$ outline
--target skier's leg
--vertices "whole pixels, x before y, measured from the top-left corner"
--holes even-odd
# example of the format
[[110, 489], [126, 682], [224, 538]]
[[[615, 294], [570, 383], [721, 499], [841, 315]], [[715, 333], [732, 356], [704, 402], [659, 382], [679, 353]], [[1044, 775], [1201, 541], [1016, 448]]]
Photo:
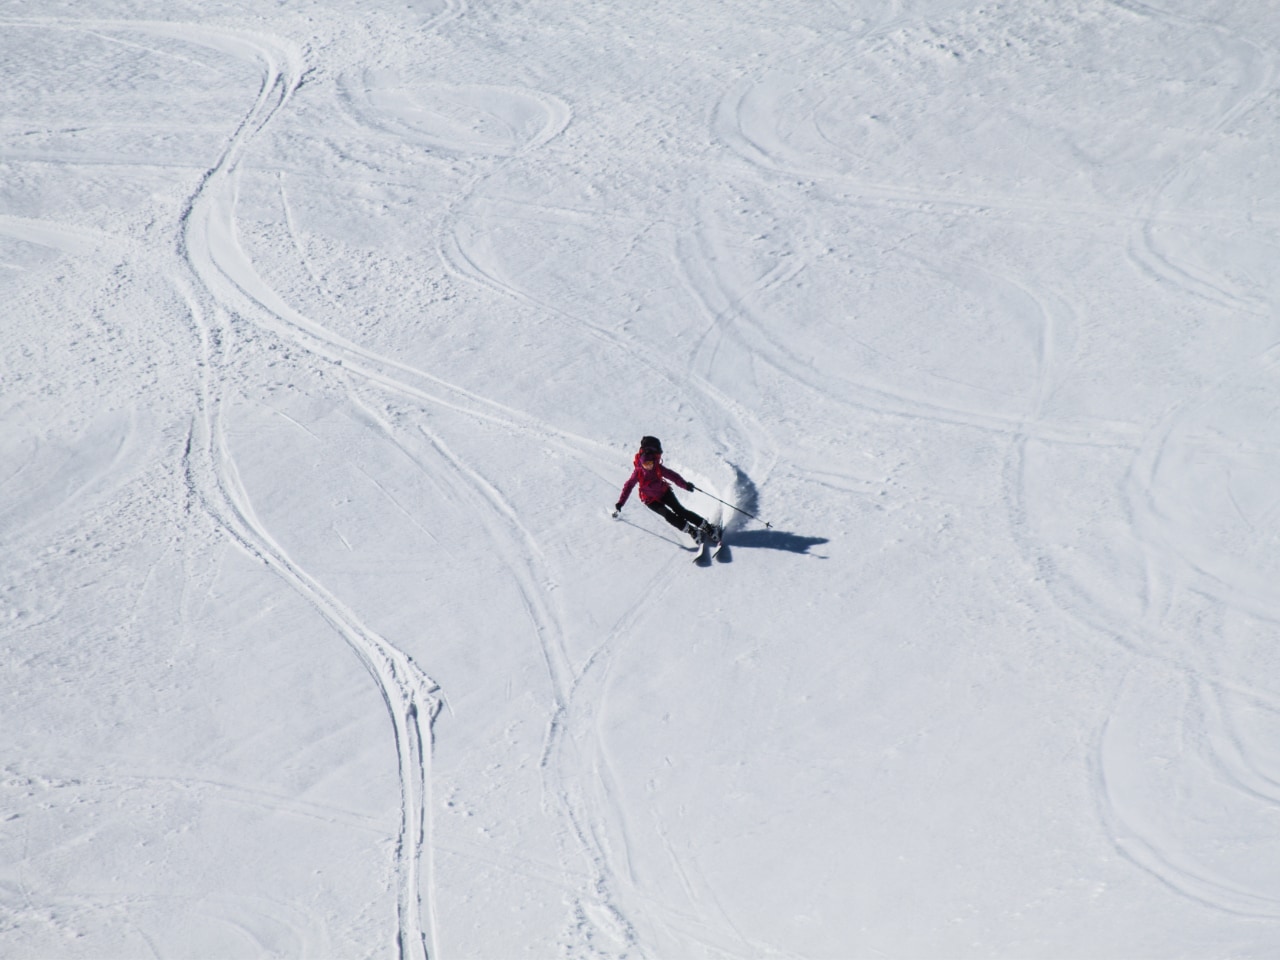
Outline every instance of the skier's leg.
[[672, 491], [668, 490], [667, 494], [663, 497], [663, 502], [667, 504], [672, 511], [682, 518], [684, 522], [692, 524], [693, 526], [701, 528], [704, 524], [704, 518], [695, 512], [689, 509], [680, 503]]
[[661, 500], [645, 504], [647, 507], [656, 513], [678, 530], [682, 530], [685, 525], [685, 520], [671, 509], [665, 497]]
[[659, 501], [648, 505], [661, 515], [674, 527], [682, 530], [690, 535], [693, 540], [698, 541], [703, 524], [702, 518], [686, 508], [680, 503], [672, 492], [668, 490]]
[[686, 530], [690, 531], [695, 540], [700, 542], [704, 540], [719, 544], [721, 536], [720, 529], [695, 512], [680, 504], [673, 493], [669, 491], [668, 494], [670, 498], [669, 505], [676, 513], [684, 518], [686, 525]]

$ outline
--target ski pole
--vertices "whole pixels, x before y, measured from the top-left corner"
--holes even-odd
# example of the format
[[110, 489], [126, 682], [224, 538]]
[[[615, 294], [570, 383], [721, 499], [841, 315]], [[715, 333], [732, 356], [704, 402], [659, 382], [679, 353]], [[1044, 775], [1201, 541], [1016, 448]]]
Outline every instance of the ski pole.
[[766, 528], [771, 529], [771, 524], [763, 519], [719, 498], [703, 489], [694, 487], [693, 489], [742, 514], [764, 524]]

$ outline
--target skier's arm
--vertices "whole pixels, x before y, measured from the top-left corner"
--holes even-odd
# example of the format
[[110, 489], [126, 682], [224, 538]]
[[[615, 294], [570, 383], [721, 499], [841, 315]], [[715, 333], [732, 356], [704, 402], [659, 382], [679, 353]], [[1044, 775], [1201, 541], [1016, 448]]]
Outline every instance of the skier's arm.
[[686, 480], [677, 472], [665, 466], [663, 468], [663, 477], [672, 481], [682, 488], [691, 492], [695, 490], [694, 485]]
[[638, 481], [637, 471], [633, 471], [626, 482], [625, 482], [615, 508], [615, 512], [620, 511], [629, 498]]

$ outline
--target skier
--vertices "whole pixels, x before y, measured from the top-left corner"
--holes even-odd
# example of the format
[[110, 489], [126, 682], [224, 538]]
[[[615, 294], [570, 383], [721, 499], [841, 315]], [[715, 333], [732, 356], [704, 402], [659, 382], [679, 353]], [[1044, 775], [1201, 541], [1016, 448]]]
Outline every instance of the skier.
[[714, 538], [715, 528], [702, 517], [680, 504], [670, 486], [669, 481], [688, 491], [695, 491], [696, 487], [673, 470], [661, 465], [662, 449], [659, 439], [645, 435], [640, 442], [640, 448], [634, 458], [634, 470], [624, 484], [613, 514], [616, 519], [634, 488], [638, 485], [640, 501], [663, 518], [672, 526], [688, 534], [699, 544]]

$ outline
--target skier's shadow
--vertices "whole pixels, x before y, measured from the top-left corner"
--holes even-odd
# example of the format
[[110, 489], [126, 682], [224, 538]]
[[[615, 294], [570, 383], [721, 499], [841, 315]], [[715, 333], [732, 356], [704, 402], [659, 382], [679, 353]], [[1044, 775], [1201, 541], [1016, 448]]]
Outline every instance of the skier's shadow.
[[810, 548], [830, 542], [827, 538], [802, 536], [797, 534], [770, 529], [762, 530], [741, 530], [732, 532], [726, 537], [731, 545], [749, 548], [758, 548], [779, 550], [801, 554], [809, 554]]
[[757, 548], [779, 550], [804, 555], [818, 556], [823, 559], [822, 555], [810, 554], [811, 548], [828, 543], [828, 538], [803, 536], [797, 534], [771, 529], [741, 530], [726, 532], [726, 549], [739, 547], [751, 549]]
[[731, 464], [734, 473], [733, 494], [731, 498], [736, 501], [736, 506], [730, 505], [740, 516], [730, 518], [726, 527], [725, 544], [716, 557], [721, 562], [732, 562], [732, 548], [739, 547], [750, 549], [756, 548], [777, 550], [826, 559], [823, 555], [809, 553], [811, 548], [830, 542], [825, 537], [808, 537], [771, 528], [761, 529], [754, 527], [747, 529], [747, 520], [762, 522], [755, 516], [759, 511], [759, 491], [755, 484], [741, 468]]

